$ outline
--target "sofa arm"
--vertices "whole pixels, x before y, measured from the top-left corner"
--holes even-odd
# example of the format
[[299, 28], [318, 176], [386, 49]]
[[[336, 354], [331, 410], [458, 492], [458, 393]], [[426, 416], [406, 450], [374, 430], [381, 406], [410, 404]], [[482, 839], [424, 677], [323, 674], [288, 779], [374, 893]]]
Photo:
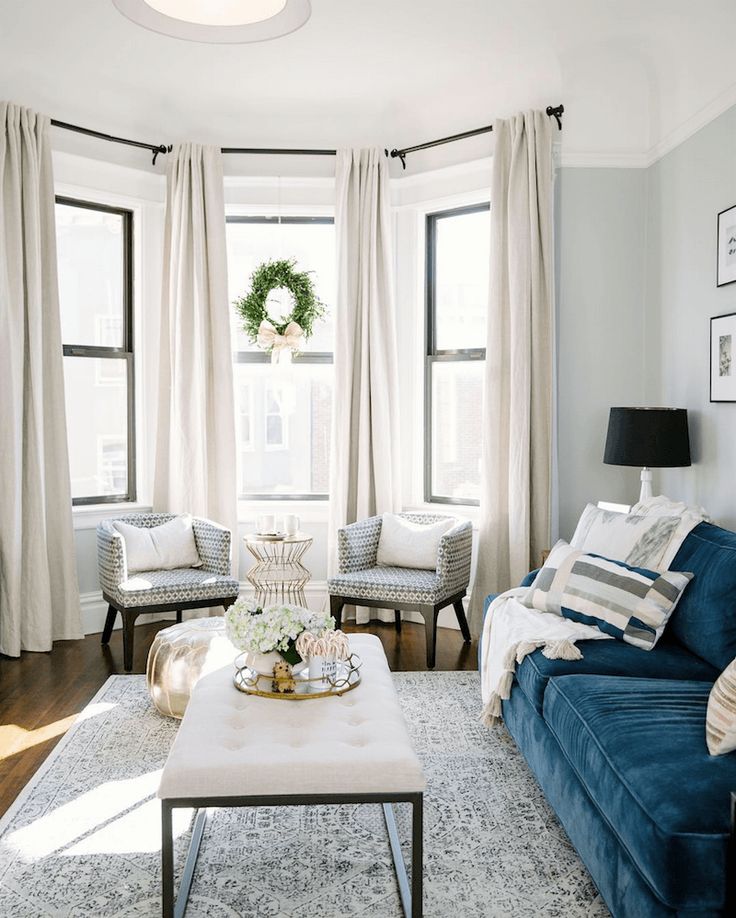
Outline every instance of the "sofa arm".
[[230, 576], [232, 568], [232, 534], [228, 528], [209, 520], [195, 517], [191, 520], [198, 553], [205, 569], [219, 575]]
[[114, 592], [120, 584], [128, 579], [125, 542], [121, 534], [116, 531], [108, 519], [99, 523], [97, 527], [97, 553], [99, 581], [103, 591], [109, 593]]
[[439, 543], [437, 565], [437, 574], [443, 595], [447, 596], [466, 591], [470, 580], [472, 544], [472, 524], [468, 521], [463, 521], [455, 526], [442, 536]]
[[348, 573], [368, 569], [376, 566], [378, 545], [381, 531], [382, 517], [375, 516], [364, 520], [350, 524], [338, 530], [338, 567], [339, 573]]

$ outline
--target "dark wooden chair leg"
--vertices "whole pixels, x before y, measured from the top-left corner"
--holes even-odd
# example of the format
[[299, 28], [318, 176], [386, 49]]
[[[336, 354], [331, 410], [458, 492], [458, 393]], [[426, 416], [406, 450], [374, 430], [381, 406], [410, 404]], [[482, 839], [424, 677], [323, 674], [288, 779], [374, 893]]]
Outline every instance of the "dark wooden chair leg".
[[235, 598], [230, 598], [222, 602], [222, 606], [225, 612], [226, 611], [227, 611], [231, 605], [233, 605], [236, 600]]
[[182, 610], [177, 610], [176, 613], [176, 620], [177, 624], [182, 622]]
[[395, 626], [397, 633], [401, 633], [402, 622], [401, 615], [401, 611], [397, 609], [393, 611], [395, 611]]
[[453, 605], [459, 626], [465, 643], [469, 643], [471, 640], [471, 635], [466, 617], [462, 600], [458, 600]]
[[335, 628], [340, 630], [342, 618], [342, 610], [345, 604], [343, 597], [330, 595], [330, 606], [331, 614], [335, 620]]
[[109, 643], [117, 614], [117, 610], [111, 605], [109, 605], [105, 622], [101, 638], [101, 644], [105, 645]]
[[428, 606], [419, 611], [424, 619], [425, 625], [427, 664], [428, 669], [433, 669], [435, 665], [436, 652], [436, 638], [438, 610], [437, 607]]
[[134, 631], [134, 625], [139, 612], [130, 610], [125, 610], [121, 613], [123, 620], [123, 647], [124, 669], [126, 673], [131, 672], [133, 667]]

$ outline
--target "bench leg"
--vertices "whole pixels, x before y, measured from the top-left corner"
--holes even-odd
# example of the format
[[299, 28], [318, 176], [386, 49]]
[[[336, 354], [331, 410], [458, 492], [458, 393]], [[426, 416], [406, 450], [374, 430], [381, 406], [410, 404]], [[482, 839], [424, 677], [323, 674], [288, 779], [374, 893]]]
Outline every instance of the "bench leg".
[[397, 633], [401, 633], [402, 622], [401, 617], [401, 610], [395, 610], [395, 628]]
[[412, 802], [412, 872], [411, 883], [412, 887], [411, 902], [412, 907], [411, 918], [422, 918], [423, 912], [423, 795], [420, 794], [417, 799]]
[[162, 856], [161, 860], [162, 880], [162, 918], [174, 918], [174, 879], [173, 846], [172, 810], [167, 801], [161, 800], [162, 828]]
[[178, 624], [182, 622], [182, 610], [177, 610], [176, 613], [176, 623]]

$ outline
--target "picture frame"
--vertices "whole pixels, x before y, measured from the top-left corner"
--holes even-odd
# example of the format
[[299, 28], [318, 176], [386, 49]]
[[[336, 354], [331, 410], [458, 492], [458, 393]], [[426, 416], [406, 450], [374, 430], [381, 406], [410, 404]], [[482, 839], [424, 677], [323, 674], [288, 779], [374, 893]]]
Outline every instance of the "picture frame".
[[710, 318], [710, 402], [714, 403], [723, 402], [736, 402], [736, 313], [731, 313]]
[[736, 203], [720, 212], [717, 216], [717, 288], [736, 282]]

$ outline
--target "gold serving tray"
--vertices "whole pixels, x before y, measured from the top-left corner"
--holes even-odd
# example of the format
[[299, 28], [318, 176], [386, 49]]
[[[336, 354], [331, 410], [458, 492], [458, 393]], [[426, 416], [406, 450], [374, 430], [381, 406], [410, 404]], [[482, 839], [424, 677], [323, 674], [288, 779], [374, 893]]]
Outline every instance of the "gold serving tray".
[[321, 679], [311, 679], [303, 673], [308, 673], [307, 669], [293, 676], [296, 684], [295, 692], [281, 693], [272, 691], [273, 676], [259, 673], [247, 666], [238, 663], [242, 656], [237, 657], [235, 663], [236, 669], [233, 679], [236, 688], [246, 694], [281, 700], [296, 701], [343, 695], [357, 687], [361, 683], [360, 669], [362, 662], [356, 654], [352, 654], [346, 661], [338, 662], [336, 678], [327, 682]]

